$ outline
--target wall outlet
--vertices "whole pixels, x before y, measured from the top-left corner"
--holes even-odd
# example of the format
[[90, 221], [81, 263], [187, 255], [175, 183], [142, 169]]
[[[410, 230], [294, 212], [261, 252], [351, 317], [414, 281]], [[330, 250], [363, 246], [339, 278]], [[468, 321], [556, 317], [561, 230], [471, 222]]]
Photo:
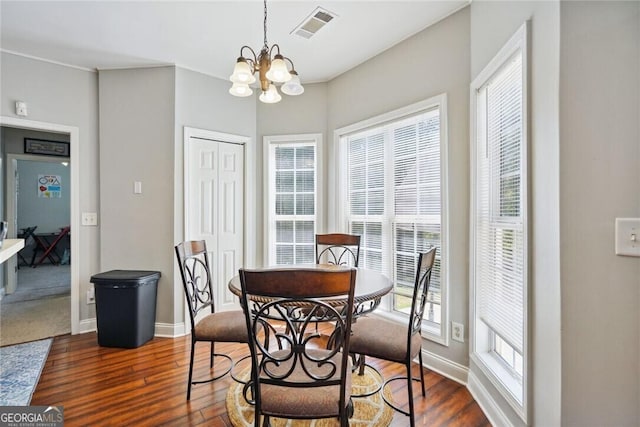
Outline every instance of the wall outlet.
[[26, 102], [22, 101], [16, 101], [15, 105], [16, 115], [25, 117], [28, 115], [27, 104]]
[[81, 216], [81, 221], [83, 226], [97, 226], [97, 213], [89, 212], [83, 212]]
[[95, 304], [95, 291], [93, 287], [91, 287], [91, 288], [87, 290], [86, 298], [87, 302], [87, 304]]
[[454, 322], [452, 322], [452, 327], [451, 338], [456, 341], [460, 342], [464, 342], [464, 325], [460, 323]]

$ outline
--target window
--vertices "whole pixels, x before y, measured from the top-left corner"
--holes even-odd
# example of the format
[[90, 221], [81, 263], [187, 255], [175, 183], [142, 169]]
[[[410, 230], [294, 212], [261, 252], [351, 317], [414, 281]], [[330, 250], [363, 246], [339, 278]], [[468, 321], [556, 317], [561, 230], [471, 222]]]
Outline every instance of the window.
[[267, 174], [267, 187], [265, 192], [267, 225], [266, 229], [267, 235], [265, 240], [268, 246], [266, 252], [266, 264], [271, 265], [315, 263], [315, 242], [317, 209], [317, 146], [321, 135], [265, 136], [265, 170]]
[[418, 252], [424, 252], [433, 246], [437, 247], [437, 258], [429, 292], [424, 326], [425, 336], [444, 343], [446, 339], [444, 307], [444, 248], [446, 244], [444, 236], [443, 169], [446, 142], [444, 136], [445, 95], [339, 130], [341, 159], [343, 171], [340, 180], [343, 191], [339, 205], [343, 208], [342, 216], [345, 229], [350, 233], [361, 235], [360, 266], [380, 271], [394, 279], [394, 291], [386, 306], [391, 315], [408, 315], [415, 279]]
[[481, 368], [526, 422], [526, 403], [527, 323], [527, 195], [526, 74], [526, 25], [518, 32], [472, 84], [472, 160], [474, 167], [472, 191], [472, 256], [471, 281], [473, 288], [473, 329], [472, 358]]

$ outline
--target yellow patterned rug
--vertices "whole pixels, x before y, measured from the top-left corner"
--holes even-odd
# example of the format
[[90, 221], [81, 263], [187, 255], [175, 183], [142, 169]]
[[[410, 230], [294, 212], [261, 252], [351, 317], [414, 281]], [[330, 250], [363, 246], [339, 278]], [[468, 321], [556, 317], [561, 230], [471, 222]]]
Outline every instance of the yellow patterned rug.
[[[394, 410], [384, 403], [380, 392], [365, 398], [353, 398], [354, 408], [354, 415], [349, 421], [350, 427], [385, 427], [390, 424], [394, 414]], [[243, 384], [234, 382], [229, 389], [226, 399], [227, 412], [234, 427], [250, 427], [254, 425], [254, 408], [247, 403], [243, 395]], [[377, 388], [382, 380], [377, 373], [367, 366], [363, 376], [353, 375], [352, 394], [365, 394], [370, 390]], [[272, 427], [339, 427], [339, 422], [336, 418], [313, 420], [291, 420], [276, 418], [271, 418]], [[249, 376], [249, 370], [245, 370], [239, 377], [246, 380]]]

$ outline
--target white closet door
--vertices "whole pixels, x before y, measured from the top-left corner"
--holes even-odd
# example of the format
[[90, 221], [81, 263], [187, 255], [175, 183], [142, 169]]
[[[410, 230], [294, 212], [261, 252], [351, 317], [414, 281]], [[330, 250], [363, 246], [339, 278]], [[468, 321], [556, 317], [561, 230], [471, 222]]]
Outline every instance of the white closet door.
[[244, 156], [242, 145], [192, 137], [187, 142], [187, 159], [185, 171], [186, 189], [186, 227], [185, 240], [206, 240], [216, 301], [216, 310], [221, 311], [239, 308], [238, 299], [228, 292], [227, 284], [243, 264], [243, 248], [244, 190], [243, 179], [244, 173], [243, 162]]
[[237, 274], [244, 263], [243, 254], [244, 235], [243, 231], [244, 217], [244, 152], [242, 145], [226, 143], [219, 143], [219, 173], [218, 178], [219, 182], [218, 211], [218, 256], [216, 273], [220, 284], [217, 294], [217, 302], [220, 310], [235, 309], [239, 308], [239, 299], [230, 292], [227, 285], [230, 279]]

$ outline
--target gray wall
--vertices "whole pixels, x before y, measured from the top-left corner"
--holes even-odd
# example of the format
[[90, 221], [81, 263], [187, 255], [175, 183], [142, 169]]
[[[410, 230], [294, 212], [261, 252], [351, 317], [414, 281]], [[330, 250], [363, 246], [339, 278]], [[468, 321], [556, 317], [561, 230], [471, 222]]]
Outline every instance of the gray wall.
[[[256, 98], [237, 98], [229, 95], [230, 82], [217, 79], [202, 74], [177, 67], [175, 83], [175, 102], [174, 191], [174, 229], [173, 238], [175, 243], [184, 240], [184, 182], [183, 178], [184, 158], [184, 149], [183, 134], [185, 126], [250, 137], [252, 142], [246, 149], [256, 151]], [[175, 322], [182, 322], [184, 306], [183, 291], [177, 267], [175, 271], [176, 297], [174, 302]], [[261, 176], [257, 174], [254, 185], [261, 193]], [[255, 169], [255, 155], [253, 164], [245, 164], [245, 170]], [[245, 264], [256, 255], [245, 253]], [[257, 206], [255, 201], [262, 193], [254, 194], [254, 206]], [[254, 215], [252, 221], [260, 221]], [[258, 206], [257, 213], [262, 213]]]
[[[144, 69], [99, 71], [100, 123], [100, 249], [101, 269], [105, 271], [113, 269], [131, 269], [160, 271], [162, 276], [159, 282], [156, 321], [163, 323], [174, 323], [174, 286], [173, 279], [174, 177], [175, 67], [161, 67]], [[133, 194], [134, 181], [142, 181], [142, 194]]]
[[[530, 128], [529, 151], [530, 185], [530, 270], [529, 291], [530, 305], [529, 322], [531, 367], [529, 373], [533, 407], [530, 423], [541, 426], [560, 426], [560, 404], [561, 392], [560, 371], [561, 359], [560, 336], [561, 329], [560, 318], [559, 161], [558, 87], [559, 83], [559, 3], [530, 1], [514, 2], [474, 1], [471, 5], [471, 66], [472, 80], [482, 70], [499, 50], [526, 20], [531, 20], [530, 45], [530, 94], [529, 104]], [[521, 421], [506, 402], [498, 395], [477, 366], [472, 363], [470, 367], [515, 425], [522, 425]]]
[[[70, 225], [70, 179], [69, 168], [58, 162], [44, 162], [25, 160], [18, 160], [19, 190], [17, 199], [18, 229], [37, 225], [37, 233], [57, 233], [60, 228]], [[39, 198], [38, 176], [43, 174], [61, 176], [61, 198]]]
[[[80, 181], [79, 196], [80, 212], [98, 212], [99, 187], [98, 182], [98, 107], [97, 73], [57, 65], [2, 52], [0, 68], [1, 73], [0, 90], [0, 112], [2, 116], [15, 117], [15, 101], [22, 100], [28, 102], [29, 120], [73, 126], [79, 128], [79, 164], [69, 166], [79, 168]], [[94, 227], [81, 227], [71, 232], [78, 233], [79, 245], [77, 249], [82, 255], [82, 261], [79, 266], [80, 296], [80, 320], [89, 319], [95, 316], [94, 305], [88, 306], [83, 297], [90, 284], [90, 276], [99, 270], [99, 244], [98, 229]]]
[[560, 180], [562, 287], [562, 424], [568, 426], [640, 426], [640, 356], [639, 340], [640, 332], [640, 258], [616, 256], [614, 252], [614, 222], [616, 217], [640, 217], [640, 2], [561, 2], [560, 125]]
[[[333, 80], [328, 84], [328, 155], [327, 160], [328, 194], [336, 194], [334, 148], [333, 133], [336, 129], [443, 93], [447, 94], [448, 112], [448, 163], [450, 255], [449, 298], [449, 319], [468, 325], [468, 258], [469, 160], [468, 135], [470, 30], [469, 8], [465, 8]], [[468, 344], [451, 341], [448, 348], [426, 340], [423, 348], [462, 365], [468, 365]], [[388, 77], [398, 73], [398, 64], [403, 64], [411, 73], [410, 83], [402, 83]], [[329, 198], [327, 212], [335, 212], [337, 200]], [[334, 219], [329, 215], [328, 223], [330, 230], [335, 228]]]
[[[115, 268], [159, 270], [162, 274], [159, 284], [156, 321], [167, 324], [179, 324], [184, 320], [183, 293], [178, 271], [175, 267], [173, 246], [184, 239], [183, 131], [185, 126], [251, 137], [255, 143], [256, 123], [256, 104], [254, 99], [239, 99], [228, 96], [228, 82], [177, 67], [100, 71], [101, 203], [101, 262], [104, 270]], [[133, 181], [142, 181], [143, 194], [133, 194]]]

